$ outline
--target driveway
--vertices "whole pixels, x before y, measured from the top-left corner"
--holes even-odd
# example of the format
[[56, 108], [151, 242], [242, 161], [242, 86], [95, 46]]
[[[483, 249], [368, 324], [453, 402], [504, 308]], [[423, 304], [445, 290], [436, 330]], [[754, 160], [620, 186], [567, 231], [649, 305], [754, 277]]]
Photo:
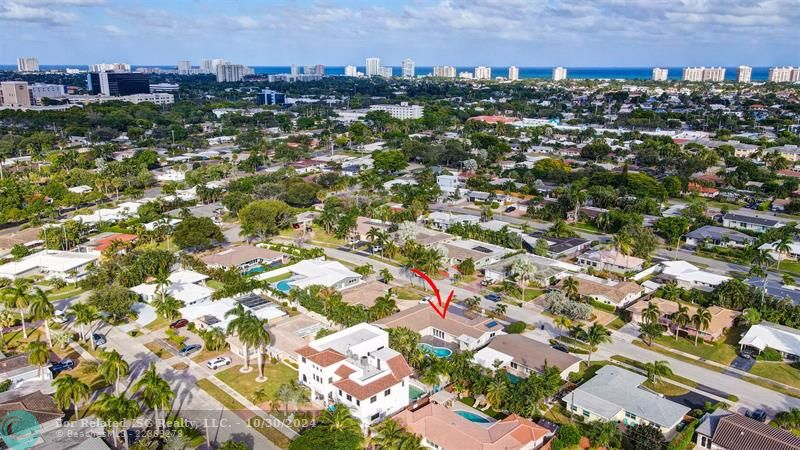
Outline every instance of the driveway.
[[[746, 372], [749, 372], [755, 363], [755, 358], [745, 358], [738, 356], [731, 362], [730, 367]], [[736, 375], [735, 372], [731, 371], [732, 374]]]

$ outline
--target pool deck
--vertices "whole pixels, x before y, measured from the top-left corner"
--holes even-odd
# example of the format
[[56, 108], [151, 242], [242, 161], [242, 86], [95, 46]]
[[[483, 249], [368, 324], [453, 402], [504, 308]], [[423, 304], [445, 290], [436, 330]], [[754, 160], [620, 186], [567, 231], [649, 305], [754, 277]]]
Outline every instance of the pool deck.
[[435, 337], [431, 336], [421, 336], [420, 343], [428, 344], [435, 347], [442, 347], [447, 348], [454, 353], [459, 352], [459, 346], [454, 343], [450, 343]]

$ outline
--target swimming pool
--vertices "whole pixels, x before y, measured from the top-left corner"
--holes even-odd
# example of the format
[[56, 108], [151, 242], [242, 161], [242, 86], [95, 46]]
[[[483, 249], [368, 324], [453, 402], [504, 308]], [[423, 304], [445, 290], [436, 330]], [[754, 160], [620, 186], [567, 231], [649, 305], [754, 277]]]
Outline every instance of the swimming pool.
[[472, 422], [479, 423], [490, 423], [491, 421], [470, 411], [464, 411], [460, 410], [455, 412], [456, 414]]
[[276, 289], [284, 293], [288, 293], [291, 290], [292, 286], [289, 280], [281, 280], [276, 283], [275, 286]]
[[521, 379], [521, 377], [515, 375], [510, 373], [507, 373], [507, 377], [510, 383], [515, 384], [517, 384]]
[[438, 358], [448, 358], [452, 355], [452, 351], [450, 349], [443, 347], [432, 346], [432, 345], [425, 343], [421, 343], [417, 346], [423, 350], [434, 355]]
[[422, 389], [412, 384], [409, 387], [409, 397], [411, 401], [416, 400], [423, 396], [425, 394], [425, 390]]
[[259, 274], [264, 272], [267, 270], [262, 266], [257, 266], [247, 270], [244, 274], [246, 276], [251, 276]]

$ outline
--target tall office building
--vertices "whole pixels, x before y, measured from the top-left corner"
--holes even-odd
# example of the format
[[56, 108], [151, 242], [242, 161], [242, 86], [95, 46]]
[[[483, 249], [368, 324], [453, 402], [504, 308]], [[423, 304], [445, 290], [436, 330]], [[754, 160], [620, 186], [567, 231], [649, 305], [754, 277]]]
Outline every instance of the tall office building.
[[726, 69], [723, 67], [704, 67], [685, 67], [683, 70], [683, 75], [682, 77], [684, 81], [698, 82], [702, 81], [715, 82], [719, 82], [724, 81]]
[[100, 63], [98, 64], [89, 64], [89, 72], [97, 73], [102, 72], [109, 72], [113, 71], [122, 72], [131, 72], [131, 65], [126, 63]]
[[245, 66], [240, 64], [223, 63], [216, 66], [216, 72], [217, 82], [237, 82], [242, 80], [247, 73]]
[[344, 69], [344, 75], [350, 77], [354, 77], [358, 76], [358, 71], [356, 66], [352, 65], [346, 65]]
[[474, 78], [477, 79], [491, 79], [491, 68], [486, 66], [477, 66], [474, 70]]
[[567, 79], [567, 69], [559, 66], [560, 67], [555, 67], [552, 71], [552, 80], [554, 81], [558, 81]]
[[274, 90], [265, 89], [258, 93], [256, 99], [256, 103], [260, 105], [285, 105], [285, 94], [274, 91]]
[[200, 73], [204, 74], [208, 74], [215, 73], [212, 69], [212, 60], [208, 59], [201, 59], [200, 61], [200, 65], [199, 69]]
[[653, 68], [652, 73], [652, 80], [655, 81], [666, 81], [668, 78], [668, 70], [669, 69], [656, 67], [657, 68]]
[[39, 72], [39, 63], [37, 58], [29, 57], [17, 58], [17, 72]]
[[519, 68], [516, 66], [510, 66], [508, 70], [508, 80], [512, 81], [516, 81], [519, 80]]
[[381, 75], [381, 71], [380, 58], [372, 57], [366, 59], [366, 76], [368, 77]]
[[379, 68], [379, 74], [381, 77], [390, 78], [393, 76], [393, 67], [383, 66]]
[[290, 67], [290, 75], [293, 77], [297, 77], [299, 74], [299, 69], [297, 64], [292, 64]]
[[5, 106], [12, 106], [16, 107], [23, 106], [32, 106], [32, 101], [28, 83], [23, 81], [4, 81], [0, 83], [0, 105]]
[[30, 94], [33, 100], [36, 104], [40, 104], [43, 98], [57, 99], [65, 97], [66, 93], [64, 85], [56, 84], [50, 84], [36, 83], [29, 86]]
[[453, 66], [435, 66], [433, 69], [433, 77], [452, 78], [456, 78], [456, 68]]
[[178, 61], [177, 66], [177, 70], [179, 75], [189, 75], [191, 71], [191, 63], [190, 61], [182, 60], [183, 61]]
[[[325, 72], [325, 68], [323, 64], [313, 65], [305, 66], [303, 70], [303, 74], [308, 75], [313, 75], [324, 76]], [[293, 76], [297, 76], [296, 74]]]
[[149, 75], [145, 73], [119, 72], [91, 72], [87, 74], [87, 89], [90, 93], [95, 95], [100, 94], [107, 96], [124, 96], [138, 94], [150, 94]]
[[742, 83], [747, 83], [751, 82], [752, 74], [752, 67], [743, 65], [740, 65], [737, 70], [737, 82]]
[[800, 81], [800, 67], [795, 68], [793, 67], [773, 67], [769, 69], [768, 81], [777, 83], [784, 82], [796, 82]]
[[402, 77], [409, 78], [413, 78], [415, 75], [415, 63], [411, 58], [407, 58], [402, 61]]

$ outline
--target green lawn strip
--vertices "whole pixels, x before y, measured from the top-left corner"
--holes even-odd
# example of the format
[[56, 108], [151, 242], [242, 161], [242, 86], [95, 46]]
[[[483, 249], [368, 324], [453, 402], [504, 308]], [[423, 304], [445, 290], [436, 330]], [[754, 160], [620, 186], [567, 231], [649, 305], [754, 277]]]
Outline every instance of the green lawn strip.
[[711, 343], [707, 343], [699, 339], [697, 345], [694, 345], [694, 339], [679, 336], [677, 340], [672, 336], [666, 334], [654, 339], [654, 343], [685, 353], [728, 366], [736, 358], [738, 347], [730, 344], [729, 340], [734, 339], [738, 341], [739, 334], [734, 328], [722, 341]]
[[[612, 355], [611, 359], [637, 368], [643, 371], [646, 371], [645, 363], [638, 361], [619, 355]], [[690, 379], [681, 376], [676, 374], [664, 376], [667, 378], [690, 387], [694, 388], [698, 387], [698, 383]]]
[[255, 392], [260, 389], [264, 390], [267, 400], [272, 400], [280, 385], [291, 382], [298, 379], [297, 371], [281, 363], [272, 364], [267, 361], [264, 367], [264, 374], [268, 381], [260, 383], [255, 381], [259, 373], [254, 363], [252, 372], [246, 373], [240, 373], [240, 365], [231, 366], [224, 370], [217, 373], [216, 377], [238, 392], [246, 398], [252, 401]]
[[143, 344], [145, 347], [155, 354], [161, 359], [168, 359], [173, 355], [159, 343], [154, 341]]
[[216, 290], [222, 289], [224, 287], [224, 283], [220, 281], [210, 279], [205, 282], [207, 287]]
[[684, 388], [670, 383], [662, 380], [655, 383], [648, 380], [641, 385], [648, 389], [661, 394], [668, 397], [671, 397], [683, 395], [691, 391]]
[[594, 361], [587, 369], [586, 362], [581, 362], [579, 366], [579, 371], [571, 372], [568, 377], [571, 382], [578, 384], [585, 382], [592, 378], [600, 368], [611, 363], [610, 361]]
[[756, 361], [749, 373], [779, 382], [796, 388], [800, 389], [800, 370], [788, 364], [781, 362], [776, 362]]
[[213, 383], [207, 379], [201, 379], [196, 382], [197, 387], [202, 389], [222, 404], [224, 408], [235, 412], [238, 411], [246, 410], [245, 406], [229, 395]]
[[620, 318], [618, 317], [611, 322], [607, 325], [610, 328], [614, 330], [618, 330], [622, 328], [622, 327], [627, 323]]
[[269, 283], [273, 283], [290, 278], [294, 275], [290, 272], [286, 272], [286, 273], [279, 275], [263, 280], [264, 282]]
[[155, 320], [144, 326], [146, 328], [153, 331], [163, 328], [167, 327], [170, 323], [170, 321], [163, 317], [157, 316]]
[[263, 435], [267, 439], [280, 448], [287, 449], [291, 440], [278, 430], [258, 416], [254, 416], [247, 421], [248, 425]]
[[82, 288], [69, 287], [59, 290], [47, 291], [48, 296], [48, 300], [53, 301], [61, 300], [75, 296], [76, 296], [86, 291]]

